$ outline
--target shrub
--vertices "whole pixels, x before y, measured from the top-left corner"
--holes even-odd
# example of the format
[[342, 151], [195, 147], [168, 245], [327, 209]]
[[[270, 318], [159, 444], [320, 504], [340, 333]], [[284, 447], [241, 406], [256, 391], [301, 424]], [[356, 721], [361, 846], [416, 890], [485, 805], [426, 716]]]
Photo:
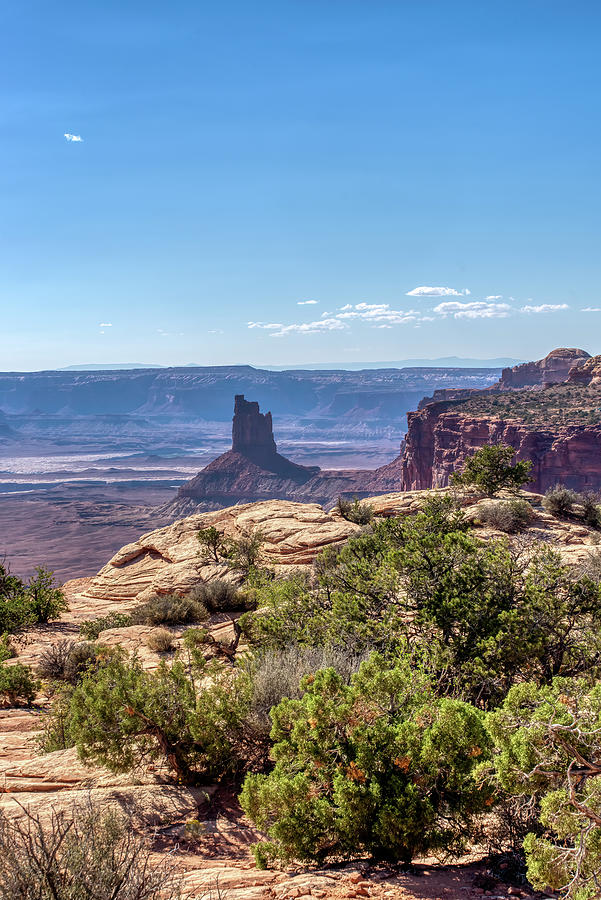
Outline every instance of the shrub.
[[19, 578], [11, 574], [7, 566], [1, 562], [0, 567], [0, 633], [15, 633], [39, 623], [44, 623], [57, 618], [68, 608], [62, 591], [54, 585], [54, 580], [51, 572], [41, 567], [36, 568], [36, 575], [26, 584]]
[[524, 531], [531, 523], [534, 515], [531, 505], [525, 499], [517, 499], [492, 501], [486, 504], [478, 514], [483, 524], [507, 533], [518, 533]]
[[558, 678], [550, 685], [539, 688], [533, 684], [521, 684], [511, 689], [502, 708], [488, 715], [488, 727], [497, 747], [495, 761], [498, 780], [502, 788], [517, 796], [535, 797], [539, 802], [541, 831], [528, 833], [524, 842], [528, 877], [535, 889], [559, 891], [566, 897], [589, 898], [598, 896], [598, 884], [601, 877], [601, 846], [599, 840], [599, 824], [601, 820], [601, 792], [599, 760], [601, 752], [601, 684], [591, 686], [590, 680]]
[[183, 597], [175, 595], [166, 595], [154, 597], [139, 606], [132, 611], [131, 617], [134, 624], [149, 625], [176, 625], [190, 623], [199, 623], [205, 621], [208, 617], [208, 612], [202, 603], [189, 597]]
[[164, 653], [172, 650], [174, 645], [174, 638], [172, 633], [168, 630], [164, 628], [157, 628], [148, 635], [146, 640], [146, 644], [149, 649], [158, 653]]
[[468, 458], [461, 473], [455, 473], [452, 478], [452, 485], [473, 487], [483, 492], [490, 498], [503, 489], [516, 490], [529, 481], [532, 462], [526, 459], [511, 465], [516, 452], [514, 448], [506, 445], [497, 445], [485, 445]]
[[339, 496], [337, 501], [336, 508], [341, 517], [353, 523], [360, 525], [366, 525], [370, 524], [374, 516], [374, 508], [369, 504], [360, 502], [357, 496], [350, 500]]
[[54, 809], [43, 820], [38, 813], [25, 806], [21, 807], [21, 815], [15, 819], [0, 813], [0, 895], [4, 898], [36, 898], [42, 900], [159, 900], [167, 896], [174, 898], [179, 896], [172, 863], [157, 863], [156, 859], [151, 860], [151, 847], [139, 834], [135, 824], [135, 810], [127, 813], [88, 802], [77, 805], [67, 812]]
[[558, 484], [546, 491], [543, 501], [544, 508], [553, 515], [560, 518], [565, 518], [570, 516], [573, 512], [574, 504], [577, 502], [578, 496], [576, 492], [567, 488], [562, 485]]
[[247, 592], [242, 590], [237, 586], [223, 579], [217, 579], [209, 582], [202, 582], [195, 586], [188, 596], [192, 599], [202, 604], [209, 612], [213, 613], [226, 611], [247, 609], [252, 606]]
[[7, 704], [11, 706], [19, 705], [19, 701], [23, 701], [30, 706], [40, 685], [34, 678], [30, 667], [19, 663], [11, 665], [0, 664], [0, 695]]
[[81, 623], [79, 631], [80, 635], [87, 640], [92, 641], [97, 639], [102, 631], [114, 628], [123, 628], [132, 625], [132, 617], [128, 614], [112, 612], [106, 616], [97, 618], [92, 620], [87, 620]]
[[40, 654], [38, 661], [37, 674], [46, 679], [66, 681], [74, 684], [88, 668], [96, 662], [98, 655], [98, 648], [92, 644], [81, 642], [77, 643], [67, 640], [60, 640], [45, 647]]
[[9, 659], [16, 657], [17, 653], [12, 643], [8, 634], [4, 634], [0, 636], [0, 664]]
[[601, 508], [599, 495], [592, 492], [587, 492], [580, 495], [580, 501], [582, 509], [582, 516], [584, 523], [591, 527], [596, 528], [601, 527]]
[[240, 800], [246, 814], [270, 839], [254, 846], [258, 865], [295, 860], [305, 861], [368, 853], [376, 857], [408, 863], [417, 855], [442, 847], [448, 852], [460, 849], [473, 817], [491, 802], [491, 793], [474, 779], [475, 766], [488, 756], [490, 742], [483, 725], [482, 715], [470, 705], [450, 699], [436, 699], [426, 680], [401, 661], [391, 666], [375, 655], [353, 675], [349, 686], [330, 668], [303, 679], [304, 696], [297, 700], [285, 699], [272, 710], [275, 769], [268, 775], [247, 775]]
[[168, 666], [163, 663], [154, 671], [145, 671], [138, 660], [114, 654], [92, 674], [85, 675], [71, 694], [63, 730], [75, 744], [81, 759], [99, 763], [116, 772], [130, 771], [143, 760], [159, 759], [165, 762], [180, 781], [190, 782], [200, 779], [220, 777], [236, 768], [245, 754], [239, 744], [248, 702], [246, 681], [237, 673], [218, 665], [208, 666], [200, 679], [179, 660]]
[[76, 741], [74, 736], [71, 732], [70, 703], [74, 688], [71, 683], [57, 681], [54, 685], [55, 689], [52, 696], [52, 702], [49, 710], [42, 720], [42, 728], [35, 741], [40, 752], [47, 753], [67, 749], [74, 746]]
[[185, 648], [191, 651], [205, 645], [211, 641], [211, 636], [207, 629], [200, 627], [202, 628], [189, 628], [184, 632], [182, 641]]

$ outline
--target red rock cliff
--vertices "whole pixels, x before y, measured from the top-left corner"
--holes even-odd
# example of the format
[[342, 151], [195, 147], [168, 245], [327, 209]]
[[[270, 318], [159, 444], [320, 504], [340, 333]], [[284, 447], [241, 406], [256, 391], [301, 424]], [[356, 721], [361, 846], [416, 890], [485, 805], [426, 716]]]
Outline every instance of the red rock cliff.
[[430, 404], [419, 412], [408, 414], [408, 431], [400, 457], [400, 478], [402, 490], [421, 489], [448, 485], [452, 472], [461, 470], [466, 458], [486, 443], [502, 443], [516, 447], [516, 459], [528, 459], [533, 462], [532, 481], [528, 486], [529, 491], [543, 492], [560, 481], [575, 490], [601, 490], [601, 425], [534, 428], [518, 422], [467, 416], [453, 409], [454, 403]]

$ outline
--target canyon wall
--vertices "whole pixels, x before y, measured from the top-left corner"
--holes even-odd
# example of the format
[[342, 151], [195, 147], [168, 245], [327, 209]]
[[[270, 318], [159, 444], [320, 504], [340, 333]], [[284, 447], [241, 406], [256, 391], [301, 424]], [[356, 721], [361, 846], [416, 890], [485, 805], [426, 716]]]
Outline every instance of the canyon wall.
[[[585, 412], [599, 405], [598, 386], [601, 382], [601, 357], [590, 357], [586, 351], [572, 348], [558, 348], [543, 359], [504, 370], [498, 384], [482, 391], [437, 391], [432, 399], [425, 398], [417, 411], [408, 413], [408, 431], [401, 447], [401, 456], [386, 468], [398, 471], [401, 490], [408, 490], [447, 486], [454, 471], [461, 471], [466, 459], [485, 444], [506, 444], [515, 448], [517, 458], [532, 461], [532, 480], [528, 486], [531, 491], [542, 492], [560, 482], [576, 490], [601, 490], [601, 424], [553, 424], [548, 421], [545, 404], [555, 385], [565, 385], [565, 399]], [[503, 415], [469, 413], [469, 399], [498, 402], [495, 398], [509, 400], [509, 414]], [[535, 422], [520, 419], [519, 391], [541, 403]]]
[[516, 459], [529, 459], [533, 462], [532, 481], [528, 486], [529, 491], [543, 492], [560, 482], [576, 490], [601, 490], [601, 426], [566, 426], [562, 428], [533, 428], [520, 423], [462, 415], [460, 411], [453, 411], [451, 404], [432, 404], [421, 411], [408, 414], [409, 427], [400, 458], [400, 482], [402, 490], [447, 486], [453, 471], [460, 471], [467, 457], [486, 444], [506, 444], [516, 448]]

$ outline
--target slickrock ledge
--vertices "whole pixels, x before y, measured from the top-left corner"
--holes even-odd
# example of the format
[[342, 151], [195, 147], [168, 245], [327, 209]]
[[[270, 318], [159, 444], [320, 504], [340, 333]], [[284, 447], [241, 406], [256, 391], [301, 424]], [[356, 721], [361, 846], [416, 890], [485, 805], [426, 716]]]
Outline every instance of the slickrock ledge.
[[312, 563], [316, 555], [325, 547], [342, 543], [359, 530], [358, 526], [325, 511], [318, 504], [305, 504], [287, 501], [263, 501], [190, 516], [144, 535], [137, 541], [122, 548], [99, 572], [82, 594], [82, 602], [87, 598], [118, 602], [148, 599], [153, 594], [184, 593], [200, 580], [210, 580], [220, 577], [232, 577], [230, 569], [222, 565], [204, 565], [199, 554], [198, 530], [213, 525], [228, 537], [236, 538], [245, 532], [259, 530], [264, 538], [263, 550], [267, 564], [276, 567], [294, 567]]
[[[73, 593], [77, 610], [87, 607], [109, 611], [117, 603], [121, 612], [155, 594], [187, 594], [200, 580], [209, 581], [218, 578], [235, 579], [236, 575], [226, 565], [204, 564], [199, 554], [198, 529], [213, 525], [226, 536], [236, 538], [245, 532], [260, 531], [264, 539], [263, 552], [266, 564], [283, 573], [299, 566], [311, 565], [320, 551], [329, 546], [340, 546], [362, 528], [345, 520], [334, 510], [327, 512], [315, 503], [305, 504], [288, 501], [263, 501], [190, 516], [142, 536], [135, 542], [124, 547], [89, 581], [81, 583], [81, 588]], [[578, 522], [557, 519], [542, 508], [542, 495], [523, 491], [520, 495], [531, 503], [536, 516], [527, 532], [531, 537], [557, 546], [570, 561], [576, 561], [590, 550], [598, 538], [598, 533]], [[387, 493], [366, 499], [377, 517], [412, 515], [419, 510], [427, 498], [449, 490], [443, 487], [440, 491], [420, 490]], [[502, 533], [480, 526], [477, 514], [484, 502], [476, 495], [465, 492], [458, 495], [468, 517], [482, 537], [499, 537]]]

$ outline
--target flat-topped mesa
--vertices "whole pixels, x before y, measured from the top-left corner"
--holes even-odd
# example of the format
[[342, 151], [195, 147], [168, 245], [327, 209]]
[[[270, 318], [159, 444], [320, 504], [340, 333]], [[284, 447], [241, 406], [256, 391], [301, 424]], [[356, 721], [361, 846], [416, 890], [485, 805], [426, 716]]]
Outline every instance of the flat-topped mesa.
[[232, 451], [243, 455], [259, 464], [269, 460], [277, 454], [277, 448], [274, 438], [271, 412], [260, 414], [258, 402], [245, 400], [244, 395], [235, 395], [235, 401], [232, 428]]
[[548, 385], [562, 383], [566, 381], [572, 369], [580, 367], [590, 359], [590, 355], [584, 350], [577, 348], [557, 348], [549, 353], [546, 357], [540, 360], [525, 363], [512, 367], [503, 369], [499, 382], [491, 390], [511, 390], [536, 387], [543, 387]]

